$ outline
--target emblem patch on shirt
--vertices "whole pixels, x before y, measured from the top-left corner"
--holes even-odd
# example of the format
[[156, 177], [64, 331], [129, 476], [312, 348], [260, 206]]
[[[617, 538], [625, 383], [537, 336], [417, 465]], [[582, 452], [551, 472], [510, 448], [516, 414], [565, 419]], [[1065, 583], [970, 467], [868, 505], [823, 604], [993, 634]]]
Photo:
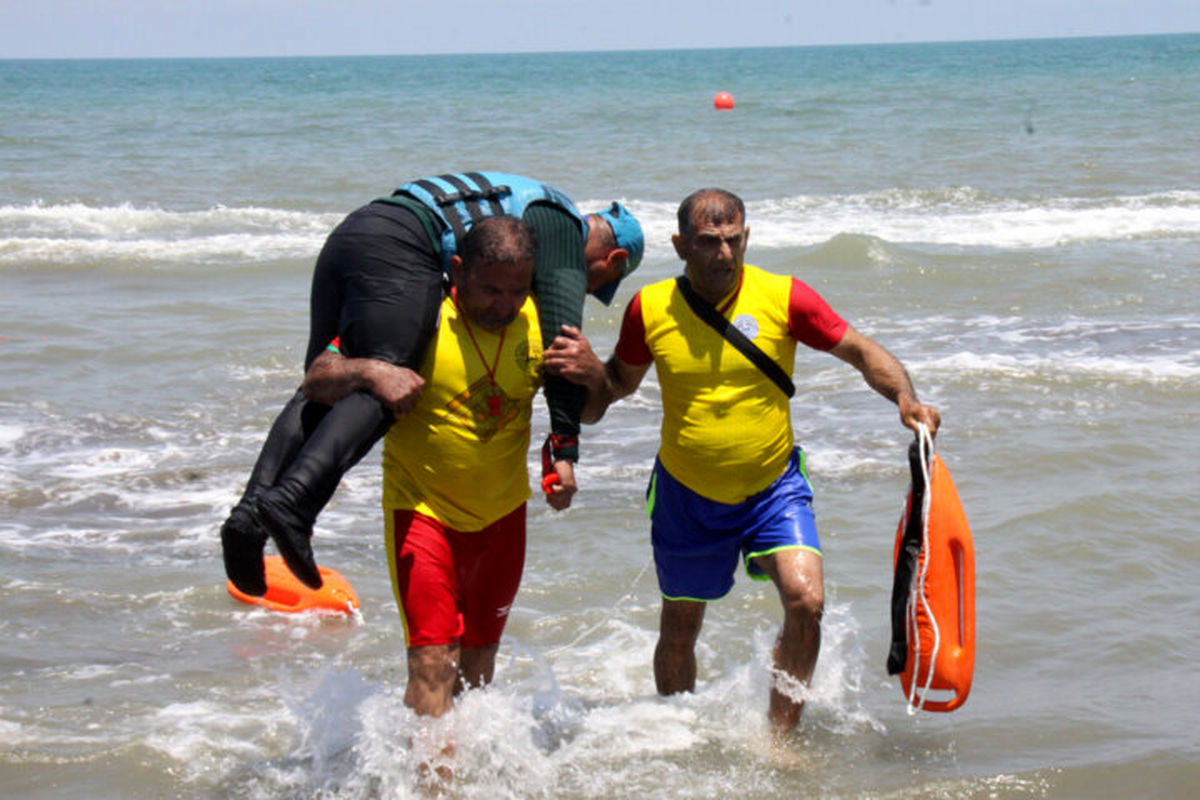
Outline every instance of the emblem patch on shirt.
[[759, 331], [759, 327], [756, 319], [748, 314], [742, 314], [732, 320], [732, 325], [750, 340], [755, 339]]
[[467, 390], [459, 394], [447, 404], [447, 411], [461, 418], [464, 422], [464, 427], [472, 430], [482, 443], [487, 443], [502, 429], [520, 415], [520, 402], [509, 397], [502, 387], [492, 384], [486, 375], [475, 381]]

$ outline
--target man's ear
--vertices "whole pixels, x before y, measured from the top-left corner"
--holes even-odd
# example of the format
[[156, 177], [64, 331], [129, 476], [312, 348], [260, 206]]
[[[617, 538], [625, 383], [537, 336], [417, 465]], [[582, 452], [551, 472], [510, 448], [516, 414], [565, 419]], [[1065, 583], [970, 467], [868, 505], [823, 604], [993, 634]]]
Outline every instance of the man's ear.
[[453, 285], [460, 285], [461, 281], [461, 276], [463, 268], [463, 259], [457, 254], [451, 256], [449, 263], [451, 280]]
[[683, 261], [687, 261], [686, 242], [685, 238], [681, 234], [677, 233], [672, 235], [672, 243], [676, 252], [678, 257]]
[[629, 253], [626, 249], [617, 247], [611, 250], [605, 260], [606, 267], [613, 267], [619, 264], [621, 273], [623, 276], [625, 267], [629, 257]]

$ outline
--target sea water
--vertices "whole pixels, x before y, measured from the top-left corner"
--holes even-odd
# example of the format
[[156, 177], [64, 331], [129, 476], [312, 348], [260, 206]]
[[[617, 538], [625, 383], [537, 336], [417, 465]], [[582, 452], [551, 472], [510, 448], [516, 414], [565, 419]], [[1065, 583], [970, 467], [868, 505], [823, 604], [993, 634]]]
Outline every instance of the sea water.
[[[1200, 538], [1200, 295], [1199, 36], [891, 46], [453, 57], [0, 62], [0, 793], [7, 797], [415, 797], [427, 792], [422, 765], [446, 759], [459, 797], [1183, 797], [1200, 779]], [[659, 603], [642, 500], [661, 421], [655, 377], [584, 433], [579, 496], [565, 514], [531, 500], [527, 570], [500, 652], [495, 685], [466, 695], [443, 720], [416, 719], [403, 705], [404, 643], [385, 568], [377, 452], [350, 473], [316, 529], [316, 557], [350, 579], [362, 599], [362, 618], [279, 615], [240, 604], [226, 594], [217, 530], [244, 483], [271, 420], [298, 383], [306, 336], [309, 271], [326, 234], [347, 212], [413, 177], [478, 167], [531, 174], [565, 189], [586, 211], [620, 198], [646, 225], [646, 260], [607, 308], [589, 299], [584, 327], [603, 357], [611, 352], [623, 307], [638, 287], [679, 272], [670, 240], [678, 200], [697, 187], [723, 185], [747, 200], [751, 264], [800, 277], [904, 361], [923, 398], [943, 411], [939, 450], [955, 477], [975, 534], [978, 652], [971, 699], [952, 715], [908, 714], [897, 680], [886, 676], [892, 541], [907, 485], [907, 430], [851, 368], [821, 352], [798, 353], [793, 420], [808, 457], [826, 562], [827, 604], [821, 655], [800, 728], [774, 747], [764, 725], [770, 651], [781, 613], [772, 587], [742, 578], [706, 615], [695, 694], [657, 698], [651, 668]], [[733, 112], [711, 108], [718, 90], [735, 96]], [[548, 428], [539, 402], [534, 440]]]

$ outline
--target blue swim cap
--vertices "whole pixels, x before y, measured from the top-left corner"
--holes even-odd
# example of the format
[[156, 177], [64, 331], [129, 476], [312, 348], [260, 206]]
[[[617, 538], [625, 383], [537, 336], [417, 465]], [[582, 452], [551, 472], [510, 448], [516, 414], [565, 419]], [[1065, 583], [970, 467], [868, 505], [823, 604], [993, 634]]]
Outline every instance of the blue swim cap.
[[627, 251], [628, 255], [622, 277], [591, 292], [606, 305], [610, 304], [622, 279], [635, 270], [642, 260], [644, 249], [644, 238], [642, 229], [638, 221], [621, 203], [614, 201], [610, 207], [595, 213], [608, 224], [613, 233], [617, 246]]

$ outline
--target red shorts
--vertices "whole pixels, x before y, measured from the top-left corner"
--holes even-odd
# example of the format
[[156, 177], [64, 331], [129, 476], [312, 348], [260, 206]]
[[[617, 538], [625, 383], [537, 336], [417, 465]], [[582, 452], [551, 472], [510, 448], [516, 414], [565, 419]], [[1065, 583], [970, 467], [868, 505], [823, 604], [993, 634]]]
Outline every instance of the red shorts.
[[410, 510], [392, 510], [387, 533], [390, 572], [409, 647], [450, 644], [473, 648], [498, 644], [522, 577], [526, 539], [526, 506], [523, 502], [516, 510], [479, 531], [463, 532], [448, 528], [439, 521]]

